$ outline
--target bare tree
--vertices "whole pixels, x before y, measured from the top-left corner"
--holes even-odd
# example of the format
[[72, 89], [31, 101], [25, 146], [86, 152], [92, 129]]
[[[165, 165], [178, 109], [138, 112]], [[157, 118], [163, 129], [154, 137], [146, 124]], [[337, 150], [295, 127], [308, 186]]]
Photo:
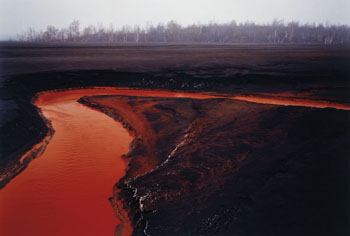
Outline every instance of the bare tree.
[[176, 42], [180, 41], [180, 35], [181, 25], [180, 25], [174, 21], [169, 21], [166, 28], [166, 32], [167, 42]]
[[69, 25], [68, 30], [68, 40], [73, 41], [77, 41], [79, 40], [80, 32], [80, 22], [77, 20], [75, 20]]
[[59, 30], [57, 29], [53, 26], [49, 25], [44, 33], [43, 37], [45, 41], [55, 41], [59, 38], [58, 37]]
[[193, 24], [186, 27], [183, 27], [174, 21], [170, 21], [165, 25], [161, 23], [155, 26], [149, 23], [143, 28], [139, 26], [124, 26], [117, 30], [112, 24], [106, 29], [101, 23], [96, 26], [90, 25], [80, 32], [80, 24], [78, 20], [74, 20], [67, 28], [58, 29], [53, 26], [48, 26], [45, 31], [36, 31], [31, 27], [24, 33], [18, 35], [17, 39], [20, 41], [42, 42], [55, 41], [59, 41], [63, 42], [68, 41], [75, 42], [79, 41], [90, 42], [122, 42], [127, 43], [132, 42], [136, 43], [149, 42], [207, 42], [230, 43], [272, 43], [276, 44], [293, 43], [308, 43], [331, 44], [350, 44], [350, 28], [346, 25], [337, 26], [328, 24], [324, 25], [307, 24], [301, 25], [297, 22], [291, 22], [287, 24], [280, 20], [275, 20], [270, 24], [259, 25], [252, 22], [247, 22], [238, 24], [234, 21], [224, 24], [220, 24], [213, 22], [204, 25], [200, 24]]
[[135, 40], [136, 43], [139, 43], [140, 37], [140, 27], [139, 26], [135, 26], [134, 28]]

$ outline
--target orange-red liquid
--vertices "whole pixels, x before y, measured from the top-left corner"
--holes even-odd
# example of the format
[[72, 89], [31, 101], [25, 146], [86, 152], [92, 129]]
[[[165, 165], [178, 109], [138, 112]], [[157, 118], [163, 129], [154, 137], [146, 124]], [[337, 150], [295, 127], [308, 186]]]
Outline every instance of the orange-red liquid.
[[344, 104], [326, 101], [319, 100], [315, 100], [299, 98], [279, 97], [265, 97], [257, 95], [258, 96], [236, 96], [231, 98], [233, 99], [240, 100], [257, 103], [264, 104], [280, 105], [287, 106], [301, 106], [305, 107], [322, 108], [332, 108], [344, 110], [350, 110], [350, 105], [348, 104]]
[[[3, 188], [0, 192], [0, 236], [17, 236], [24, 235], [29, 236], [68, 235], [95, 235], [114, 235], [115, 226], [121, 223], [115, 216], [108, 198], [112, 196], [112, 189], [114, 185], [125, 173], [128, 162], [120, 157], [127, 152], [132, 138], [122, 125], [101, 112], [95, 110], [76, 102], [81, 96], [104, 94], [120, 94], [144, 96], [176, 97], [189, 96], [201, 98], [206, 96], [195, 94], [189, 95], [174, 92], [116, 89], [84, 89], [40, 94], [35, 105], [41, 108], [45, 117], [51, 120], [55, 133], [43, 155], [34, 159], [24, 171]], [[124, 222], [124, 235], [131, 235], [132, 229], [129, 222]]]
[[[45, 117], [52, 121], [52, 125], [56, 132], [42, 156], [38, 157], [31, 162], [27, 168], [0, 191], [0, 236], [17, 236], [24, 235], [29, 236], [66, 235], [82, 235], [86, 236], [93, 235], [114, 235], [116, 225], [121, 223], [114, 215], [112, 207], [108, 200], [112, 193], [113, 186], [125, 173], [128, 162], [120, 157], [127, 152], [132, 138], [122, 125], [106, 115], [76, 102], [81, 96], [110, 94], [161, 97], [179, 97], [208, 98], [216, 96], [196, 94], [159, 91], [136, 90], [109, 88], [100, 88], [96, 89], [84, 89], [56, 92], [49, 92], [40, 94], [35, 105], [41, 108]], [[285, 100], [267, 99], [247, 97], [235, 97], [238, 99], [261, 103], [318, 107], [333, 107], [328, 104], [317, 104], [304, 101], [298, 103]], [[124, 222], [124, 235], [130, 235], [133, 231], [130, 222]]]

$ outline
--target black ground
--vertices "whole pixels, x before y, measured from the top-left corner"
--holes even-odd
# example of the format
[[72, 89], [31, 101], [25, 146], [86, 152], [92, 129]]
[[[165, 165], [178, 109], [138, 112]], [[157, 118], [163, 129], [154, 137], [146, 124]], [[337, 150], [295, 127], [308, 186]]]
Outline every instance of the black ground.
[[[81, 99], [82, 103], [95, 107], [118, 119], [121, 116], [124, 123], [133, 130], [137, 140], [132, 151], [128, 155], [130, 162], [126, 175], [116, 186], [122, 189], [121, 194], [116, 190], [114, 197], [123, 201], [135, 226], [134, 235], [186, 235], [347, 235], [349, 231], [349, 164], [347, 143], [350, 138], [348, 117], [349, 111], [256, 104], [228, 99], [214, 99], [202, 100], [183, 98], [153, 98], [114, 96], [93, 96]], [[130, 119], [130, 113], [137, 114], [138, 120]], [[145, 166], [145, 159], [154, 166]]]
[[[4, 172], [5, 168], [15, 164], [19, 157], [46, 134], [46, 126], [38, 115], [35, 107], [29, 103], [37, 92], [54, 89], [93, 86], [125, 86], [130, 87], [172, 89], [188, 91], [214, 91], [234, 94], [241, 93], [280, 93], [287, 92], [304, 95], [316, 99], [349, 103], [350, 46], [298, 45], [151, 45], [107, 45], [85, 44], [33, 44], [1, 43], [0, 48], [1, 115], [0, 130], [0, 173]], [[303, 154], [288, 153], [281, 147], [281, 155], [278, 150], [273, 156], [294, 155], [302, 161], [284, 163], [281, 171], [265, 174], [275, 176], [268, 185], [260, 185], [265, 191], [245, 195], [237, 203], [242, 205], [240, 209], [244, 212], [237, 220], [231, 219], [229, 225], [215, 227], [224, 221], [214, 215], [212, 219], [201, 223], [214, 226], [207, 232], [193, 231], [192, 235], [221, 232], [222, 227], [228, 227], [230, 233], [236, 226], [242, 229], [238, 234], [252, 233], [260, 231], [267, 234], [279, 234], [290, 226], [292, 235], [301, 233], [299, 225], [291, 218], [278, 225], [266, 224], [259, 221], [266, 213], [283, 218], [282, 212], [278, 209], [282, 206], [293, 215], [300, 215], [307, 223], [303, 227], [309, 228], [310, 233], [341, 234], [345, 232], [348, 205], [344, 205], [348, 188], [349, 178], [344, 169], [349, 166], [344, 157], [348, 155], [348, 113], [332, 111], [326, 116], [330, 122], [318, 121], [317, 110], [310, 113], [306, 113], [295, 120], [288, 116], [284, 118], [295, 122], [296, 129], [290, 126], [290, 132], [296, 132], [296, 137], [308, 135], [319, 137], [318, 129], [323, 126], [333, 135], [330, 143], [311, 139], [308, 148], [298, 147], [292, 148]], [[292, 186], [284, 193], [291, 194], [300, 191], [313, 191], [312, 198], [293, 199], [294, 203], [290, 207], [285, 199], [292, 199], [293, 196], [278, 195], [282, 199], [269, 202], [263, 194], [267, 192], [274, 196], [274, 189], [285, 189], [284, 177], [297, 184]], [[343, 157], [337, 162], [330, 162], [324, 157]], [[236, 215], [236, 205], [232, 205], [227, 214]], [[225, 191], [234, 192], [234, 185], [226, 184]], [[249, 179], [246, 183], [253, 188], [259, 183]], [[326, 204], [324, 209], [309, 210], [318, 207], [320, 202]], [[302, 129], [308, 125], [316, 128], [311, 132]], [[320, 161], [314, 165], [308, 162], [309, 158]], [[251, 213], [260, 208], [261, 216]], [[331, 222], [328, 229], [323, 221]], [[316, 231], [312, 231], [315, 225], [320, 226]], [[254, 204], [244, 204], [254, 199]], [[280, 182], [273, 182], [277, 178], [282, 178]], [[293, 109], [286, 108], [288, 114]], [[269, 114], [273, 117], [281, 113]], [[258, 139], [266, 139], [263, 134]], [[293, 207], [300, 202], [299, 208]], [[220, 193], [214, 196], [220, 199]], [[224, 208], [220, 214], [226, 214]], [[345, 210], [339, 212], [343, 205]], [[340, 119], [339, 123], [333, 122]], [[287, 168], [288, 172], [282, 169]]]

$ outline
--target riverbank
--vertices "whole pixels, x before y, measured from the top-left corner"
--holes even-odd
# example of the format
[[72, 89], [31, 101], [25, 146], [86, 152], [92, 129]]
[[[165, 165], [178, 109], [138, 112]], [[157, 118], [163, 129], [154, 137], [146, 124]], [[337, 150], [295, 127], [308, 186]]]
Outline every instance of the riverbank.
[[[49, 130], [31, 101], [36, 94], [44, 91], [102, 86], [127, 87], [131, 88], [202, 93], [211, 92], [249, 98], [259, 96], [297, 98], [298, 102], [307, 100], [324, 102], [328, 104], [349, 104], [349, 68], [350, 48], [346, 46], [300, 45], [230, 45], [226, 44], [176, 45], [143, 45], [53, 44], [27, 43], [7, 44], [0, 43], [0, 173], [4, 173], [5, 169], [16, 167], [24, 153], [45, 138]], [[262, 123], [260, 129], [266, 128], [265, 133], [280, 119], [292, 122], [287, 130], [294, 133], [292, 126], [301, 127], [297, 132], [301, 139], [316, 139], [307, 142], [313, 143], [328, 155], [313, 149], [305, 149], [306, 153], [299, 156], [306, 156], [304, 164], [295, 164], [302, 172], [296, 176], [305, 175], [304, 171], [321, 178], [314, 180], [310, 176], [297, 178], [292, 183], [300, 182], [302, 186], [298, 188], [295, 183], [288, 196], [280, 195], [279, 199], [274, 198], [277, 205], [272, 207], [273, 211], [289, 203], [282, 199], [293, 199], [293, 190], [297, 192], [305, 192], [307, 188], [314, 192], [313, 197], [324, 204], [324, 212], [316, 216], [315, 222], [322, 222], [319, 228], [326, 227], [327, 223], [318, 219], [325, 213], [333, 213], [332, 206], [335, 210], [334, 221], [346, 219], [340, 206], [344, 201], [344, 191], [349, 188], [343, 186], [343, 180], [336, 177], [336, 172], [345, 179], [349, 179], [343, 169], [349, 164], [342, 159], [344, 148], [337, 144], [347, 136], [342, 133], [327, 136], [327, 132], [338, 132], [341, 126], [344, 132], [349, 130], [343, 120], [349, 115], [344, 111], [334, 111], [330, 109], [315, 109], [322, 113], [305, 113], [305, 122], [282, 116], [285, 108], [281, 112], [271, 113], [271, 117]], [[238, 207], [238, 213], [233, 214], [237, 206], [230, 206], [227, 214], [233, 217], [228, 227], [257, 227], [238, 217], [240, 211], [268, 209], [269, 201], [258, 201], [252, 206]], [[304, 226], [315, 217], [308, 206], [320, 206], [309, 198], [302, 203], [307, 206]], [[240, 204], [243, 200], [260, 199], [261, 195], [248, 194], [248, 196], [239, 193], [232, 198]], [[202, 223], [215, 229], [221, 220], [213, 215]], [[255, 222], [260, 219], [254, 214], [244, 213], [246, 219]], [[342, 116], [339, 127], [329, 126], [327, 122], [332, 122]], [[324, 160], [319, 163], [317, 157], [334, 156], [334, 162]], [[299, 215], [295, 211], [301, 207], [294, 205], [291, 215]], [[341, 115], [325, 115], [321, 112], [331, 111]], [[259, 156], [270, 156], [270, 152], [265, 153], [261, 148]], [[322, 144], [318, 143], [319, 136], [325, 138]], [[126, 193], [133, 190], [124, 185]], [[257, 138], [264, 140], [263, 131]], [[218, 195], [218, 202], [226, 199]], [[339, 150], [329, 154], [336, 146]], [[332, 178], [337, 185], [331, 187]], [[147, 145], [151, 148], [156, 139]], [[284, 179], [289, 179], [289, 175], [282, 175]], [[245, 182], [239, 179], [231, 183]], [[321, 117], [325, 117], [323, 122], [317, 120]], [[318, 199], [327, 196], [330, 200]], [[156, 161], [147, 168], [152, 169]], [[316, 181], [316, 188], [310, 183]], [[152, 155], [157, 152], [150, 148]], [[217, 154], [210, 152], [214, 159]], [[230, 193], [231, 189], [221, 189]], [[318, 123], [321, 130], [315, 129]], [[310, 117], [316, 121], [313, 125]], [[236, 142], [243, 141], [235, 137]], [[267, 174], [276, 172], [267, 170]], [[280, 212], [280, 219], [285, 216]], [[209, 140], [210, 144], [217, 140]], [[168, 148], [164, 143], [164, 151]], [[266, 223], [266, 231], [270, 225]], [[323, 189], [321, 182], [326, 184]], [[147, 114], [152, 117], [157, 115]], [[296, 167], [293, 173], [297, 173]], [[289, 147], [284, 146], [287, 151]], [[329, 174], [331, 179], [327, 180]]]
[[[131, 227], [127, 217], [119, 220], [115, 216], [108, 199], [112, 194], [112, 188], [115, 182], [124, 176], [127, 163], [121, 156], [128, 151], [128, 146], [132, 139], [127, 131], [117, 122], [100, 112], [81, 105], [77, 101], [81, 96], [96, 94], [106, 94], [111, 93], [106, 89], [91, 89], [89, 90], [71, 90], [56, 92], [45, 92], [38, 95], [34, 104], [39, 109], [50, 129], [55, 131], [55, 135], [48, 135], [46, 139], [33, 148], [30, 153], [23, 156], [22, 160], [24, 171], [18, 175], [13, 177], [9, 183], [0, 191], [0, 219], [1, 223], [0, 230], [1, 235], [82, 235], [113, 235], [118, 224], [123, 227], [118, 227], [119, 231], [123, 231], [122, 236], [131, 235]], [[121, 208], [120, 214], [125, 214]]]
[[190, 91], [208, 91], [242, 95], [261, 93], [277, 93], [306, 94], [308, 99], [319, 99], [332, 102], [349, 103], [348, 91], [349, 87], [348, 79], [349, 71], [349, 46], [297, 45], [241, 45], [219, 44], [186, 44], [182, 45], [164, 44], [131, 45], [113, 44], [52, 44], [30, 43], [0, 43], [0, 146], [0, 172], [9, 165], [13, 165], [20, 157], [34, 145], [44, 138], [48, 130], [37, 113], [35, 107], [30, 102], [33, 96], [39, 92], [50, 90], [76, 88], [96, 86], [109, 86]]
[[347, 151], [346, 144], [349, 138], [347, 117], [348, 111], [256, 104], [247, 102], [224, 99], [153, 98], [110, 96], [83, 97], [80, 102], [100, 110], [108, 115], [124, 122], [125, 127], [137, 134], [131, 146], [132, 150], [126, 157], [130, 159], [128, 172], [115, 186], [113, 199], [123, 202], [134, 225], [134, 235], [173, 235], [192, 234], [196, 235], [265, 234], [294, 234], [327, 235], [347, 232], [348, 211], [344, 207], [347, 203]]

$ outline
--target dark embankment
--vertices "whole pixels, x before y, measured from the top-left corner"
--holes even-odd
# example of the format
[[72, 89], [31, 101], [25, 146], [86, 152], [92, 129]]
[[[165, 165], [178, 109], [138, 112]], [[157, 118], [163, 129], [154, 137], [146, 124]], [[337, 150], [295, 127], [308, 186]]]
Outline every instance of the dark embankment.
[[80, 102], [103, 111], [108, 115], [123, 122], [126, 127], [133, 132], [136, 138], [131, 146], [129, 169], [125, 177], [116, 184], [114, 197], [122, 200], [134, 224], [134, 235], [347, 235], [349, 231], [349, 178], [348, 169], [349, 111], [259, 104], [227, 99], [212, 99], [200, 100], [184, 98], [173, 98], [169, 99], [113, 96], [94, 96], [81, 98]]
[[[41, 142], [21, 158], [22, 162], [31, 163], [19, 176], [14, 173], [6, 173], [7, 178], [12, 180], [0, 192], [0, 236], [16, 236], [20, 235], [35, 236], [71, 236], [82, 235], [86, 236], [107, 235], [114, 235], [114, 230], [117, 224], [120, 232], [125, 232], [119, 235], [131, 235], [132, 226], [123, 218], [119, 220], [114, 215], [108, 198], [112, 195], [112, 186], [125, 174], [126, 162], [121, 156], [129, 150], [128, 146], [132, 139], [129, 134], [120, 124], [104, 114], [77, 103], [78, 99], [84, 95], [109, 94], [116, 91], [104, 89], [89, 89], [84, 90], [71, 90], [67, 91], [40, 93], [34, 104], [42, 110], [42, 116], [46, 118], [55, 133], [47, 142]], [[117, 216], [128, 214], [120, 211], [115, 212]], [[30, 159], [41, 156], [36, 161]]]
[[174, 45], [168, 44], [127, 45], [109, 44], [65, 44], [15, 43], [0, 43], [0, 172], [10, 165], [15, 165], [18, 158], [46, 135], [47, 129], [35, 108], [30, 102], [33, 96], [38, 92], [49, 90], [91, 86], [119, 86], [166, 89], [174, 89], [186, 91], [213, 91], [234, 94], [269, 93], [288, 93], [308, 98], [339, 102], [349, 102], [348, 96], [349, 86], [349, 64], [350, 52], [348, 46], [296, 45], [239, 45], [193, 44]]

